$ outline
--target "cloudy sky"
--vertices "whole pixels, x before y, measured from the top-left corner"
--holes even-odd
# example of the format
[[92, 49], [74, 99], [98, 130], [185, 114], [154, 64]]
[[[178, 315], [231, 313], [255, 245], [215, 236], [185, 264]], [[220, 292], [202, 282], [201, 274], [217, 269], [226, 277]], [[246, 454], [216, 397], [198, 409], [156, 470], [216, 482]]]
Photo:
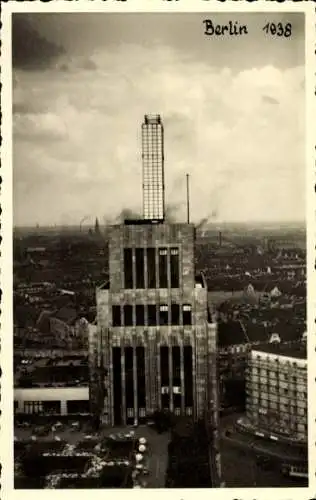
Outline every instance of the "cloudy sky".
[[[304, 221], [305, 170], [304, 161], [304, 20], [301, 14], [274, 15], [260, 14], [216, 15], [186, 14], [13, 14], [14, 208], [15, 225], [77, 224], [83, 216], [111, 220], [124, 209], [142, 212], [140, 127], [145, 113], [161, 113], [165, 128], [165, 160], [166, 201], [180, 221], [185, 219], [185, 174], [190, 172], [192, 217], [194, 221], [211, 214], [218, 221]], [[248, 25], [249, 35], [242, 37], [205, 37], [202, 22], [207, 17], [223, 25], [229, 18]], [[261, 29], [269, 21], [292, 21], [292, 38], [270, 38]]]

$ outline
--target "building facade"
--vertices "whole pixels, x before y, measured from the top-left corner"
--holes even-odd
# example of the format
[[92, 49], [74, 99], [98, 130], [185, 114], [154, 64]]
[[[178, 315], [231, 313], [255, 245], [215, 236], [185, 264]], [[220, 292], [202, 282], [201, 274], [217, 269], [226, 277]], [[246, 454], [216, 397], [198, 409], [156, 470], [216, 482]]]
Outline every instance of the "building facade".
[[140, 225], [128, 224], [113, 227], [110, 235], [109, 288], [100, 287], [96, 292], [97, 306], [97, 326], [91, 326], [90, 343], [90, 364], [95, 367], [91, 380], [91, 403], [95, 411], [102, 405], [101, 419], [106, 423], [113, 425], [137, 423], [157, 409], [168, 410], [177, 414], [203, 418], [206, 410], [214, 409], [212, 418], [217, 419], [218, 401], [216, 355], [217, 346], [216, 325], [208, 313], [206, 285], [202, 277], [196, 279], [194, 268], [194, 226], [187, 224], [151, 224], [145, 223]]
[[255, 429], [257, 434], [271, 439], [288, 441], [303, 445], [307, 443], [308, 428], [307, 423], [307, 366], [306, 345], [304, 341], [292, 343], [271, 343], [252, 349], [249, 358], [249, 365], [246, 371], [247, 411], [247, 419], [251, 426]]
[[88, 415], [90, 410], [89, 405], [89, 387], [82, 387], [75, 386], [71, 387], [50, 387], [28, 388], [14, 388], [14, 409], [15, 415], [23, 414], [56, 415], [74, 415], [83, 414]]

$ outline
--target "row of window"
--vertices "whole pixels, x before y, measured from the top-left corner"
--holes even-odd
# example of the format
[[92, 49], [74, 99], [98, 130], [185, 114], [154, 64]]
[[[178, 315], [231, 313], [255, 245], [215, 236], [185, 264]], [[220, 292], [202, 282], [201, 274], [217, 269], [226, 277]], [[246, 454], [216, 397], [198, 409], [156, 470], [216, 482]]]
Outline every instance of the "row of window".
[[279, 358], [271, 358], [268, 356], [264, 358], [260, 355], [256, 355], [254, 359], [254, 357], [252, 357], [252, 361], [253, 365], [257, 365], [258, 367], [258, 364], [262, 366], [263, 364], [269, 368], [275, 366], [275, 364], [278, 365], [279, 369], [284, 367], [291, 368], [296, 368], [299, 370], [304, 371], [306, 370], [305, 366], [300, 365], [295, 361], [290, 360], [282, 361], [281, 362]]
[[[268, 428], [270, 432], [274, 432], [279, 433], [286, 434], [290, 436], [296, 433], [307, 433], [307, 427], [305, 424], [295, 423], [290, 423], [288, 420], [284, 419], [277, 422], [272, 420], [268, 418], [262, 418], [261, 416], [257, 422], [260, 426]], [[260, 425], [259, 423], [260, 420]]]
[[[262, 407], [263, 408], [267, 408], [271, 411], [280, 411], [278, 410], [289, 412], [290, 414], [296, 416], [294, 415], [302, 416], [306, 415], [306, 408], [293, 406], [288, 404], [289, 403], [280, 403], [267, 400], [258, 398], [253, 398], [253, 404], [257, 406], [259, 403]], [[259, 408], [259, 413], [262, 413]]]
[[264, 423], [269, 426], [270, 432], [273, 428], [277, 432], [284, 432], [288, 435], [290, 428], [292, 431], [294, 430], [300, 433], [302, 433], [306, 434], [307, 432], [307, 425], [305, 424], [298, 423], [294, 423], [290, 425], [288, 421], [284, 419], [281, 421], [276, 422], [272, 420], [267, 418], [265, 419], [260, 416], [259, 418], [255, 419], [258, 425], [260, 419], [260, 421], [263, 425]]
[[[134, 408], [127, 408], [127, 418], [134, 418], [136, 411], [135, 413]], [[139, 408], [139, 417], [146, 417], [146, 409], [144, 408]], [[192, 407], [186, 407], [185, 409], [185, 413], [187, 416], [191, 416], [192, 414]], [[176, 408], [175, 407], [174, 412], [176, 416], [180, 416], [181, 414], [181, 408]]]
[[[179, 288], [179, 277], [180, 273], [179, 266], [179, 248], [145, 248], [124, 248], [124, 285], [126, 289], [140, 289], [147, 288], [151, 289], [160, 288]], [[156, 268], [156, 251], [158, 251], [158, 271]], [[144, 269], [147, 269], [146, 274]]]
[[306, 377], [301, 376], [304, 374], [300, 374], [300, 376], [295, 375], [291, 373], [280, 373], [273, 370], [269, 370], [262, 368], [257, 368], [253, 367], [252, 372], [253, 376], [259, 375], [263, 376], [267, 376], [271, 379], [277, 379], [281, 381], [290, 381], [294, 382], [303, 383], [306, 381]]
[[300, 388], [295, 387], [287, 388], [278, 386], [261, 381], [259, 382], [253, 381], [252, 384], [246, 384], [247, 389], [255, 389], [258, 391], [260, 387], [260, 391], [268, 396], [270, 394], [275, 394], [280, 396], [284, 395], [294, 397], [300, 400], [304, 400], [307, 398], [307, 394], [306, 385], [305, 385], [303, 390]]
[[[25, 401], [23, 404], [23, 412], [30, 414], [54, 414], [59, 415], [61, 412], [61, 401], [55, 400], [48, 401]], [[66, 402], [66, 407], [67, 413], [89, 413], [89, 400], [70, 400]], [[18, 403], [16, 400], [14, 403], [14, 408], [17, 412], [18, 408]]]
[[[133, 409], [135, 408], [127, 408], [127, 418], [134, 418], [134, 416], [137, 416], [137, 412]], [[144, 408], [139, 408], [138, 411], [138, 415], [141, 419], [142, 418], [146, 417], [146, 409]]]
[[140, 304], [135, 307], [131, 305], [126, 305], [122, 306], [116, 305], [112, 306], [112, 326], [116, 327], [125, 326], [153, 326], [176, 325], [192, 325], [192, 316], [191, 305], [186, 304], [182, 306], [181, 311], [179, 304], [171, 304], [171, 307], [164, 305], [157, 306], [156, 304], [142, 305]]
[[[112, 347], [113, 381], [114, 420], [117, 422], [121, 421], [122, 413], [122, 401], [125, 400], [126, 408], [131, 410], [129, 414], [127, 411], [127, 418], [132, 418], [132, 409], [136, 406], [143, 409], [146, 405], [146, 380], [145, 359], [145, 348], [140, 346], [135, 349], [128, 347], [124, 347], [124, 356], [122, 359], [122, 349], [119, 347]], [[187, 407], [193, 407], [193, 371], [192, 346], [183, 346], [182, 354], [179, 346], [160, 346], [160, 361], [157, 376], [160, 375], [161, 401], [162, 408], [167, 409], [181, 407], [181, 402]], [[135, 388], [137, 392], [137, 404], [135, 400]], [[181, 398], [181, 389], [183, 392], [183, 401]], [[181, 364], [183, 363], [183, 372], [181, 372]], [[172, 386], [172, 393], [168, 388]]]
[[257, 392], [252, 396], [247, 395], [247, 400], [251, 403], [255, 404], [259, 401], [267, 401], [269, 405], [276, 404], [289, 404], [291, 409], [292, 407], [294, 412], [296, 408], [302, 408], [306, 409], [307, 407], [307, 401], [306, 399], [298, 400], [300, 399], [282, 397], [282, 396], [270, 394], [263, 394], [261, 393], [259, 397]]
[[[286, 401], [291, 400], [294, 402], [305, 402], [307, 399], [307, 393], [305, 392], [297, 391], [299, 392], [290, 391], [286, 392], [282, 391], [282, 392], [278, 390], [273, 387], [268, 388], [261, 385], [260, 387], [260, 391], [262, 395], [261, 397], [263, 397], [267, 399], [276, 400], [279, 398], [280, 400], [283, 399]], [[258, 392], [259, 388], [258, 389], [256, 392]]]
[[306, 388], [306, 383], [297, 383], [297, 381], [288, 382], [284, 382], [278, 381], [274, 379], [270, 379], [266, 377], [255, 377], [255, 375], [250, 383], [250, 381], [246, 382], [249, 387], [252, 383], [254, 387], [255, 386], [261, 385], [261, 387], [267, 387], [267, 390], [276, 390], [281, 393], [295, 392], [304, 392]]

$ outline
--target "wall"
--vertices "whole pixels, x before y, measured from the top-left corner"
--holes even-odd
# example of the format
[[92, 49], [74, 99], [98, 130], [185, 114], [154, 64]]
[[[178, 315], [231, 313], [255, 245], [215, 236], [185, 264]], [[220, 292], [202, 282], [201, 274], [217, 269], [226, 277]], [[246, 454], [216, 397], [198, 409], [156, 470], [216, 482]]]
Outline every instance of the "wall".
[[296, 440], [303, 442], [307, 440], [307, 363], [305, 359], [301, 359], [259, 351], [251, 351], [250, 362], [246, 384], [247, 392], [247, 416], [254, 427], [258, 430], [266, 431], [285, 440]]
[[14, 390], [14, 401], [53, 401], [62, 400], [66, 401], [71, 400], [89, 400], [89, 391], [88, 387], [69, 387], [65, 388], [55, 387], [43, 388], [18, 388]]
[[[96, 294], [97, 302], [97, 318], [98, 322], [97, 333], [90, 335], [90, 353], [91, 365], [98, 366], [101, 362], [108, 370], [108, 376], [104, 383], [109, 390], [112, 386], [113, 371], [111, 350], [113, 346], [119, 347], [132, 346], [144, 346], [146, 350], [146, 409], [149, 414], [160, 406], [160, 346], [191, 345], [193, 357], [193, 391], [195, 399], [194, 409], [195, 417], [201, 418], [207, 404], [208, 390], [208, 362], [216, 365], [216, 332], [211, 331], [212, 355], [208, 360], [207, 289], [195, 287], [194, 238], [194, 226], [190, 224], [146, 224], [140, 225], [120, 225], [111, 228], [109, 249], [110, 290], [98, 289]], [[179, 248], [179, 288], [124, 289], [124, 248], [173, 248]], [[170, 309], [171, 303], [183, 304], [191, 304], [192, 325], [178, 325], [148, 326], [148, 320], [145, 313], [144, 326], [112, 327], [112, 306], [158, 304], [167, 304]], [[110, 389], [107, 397], [103, 402], [104, 423], [111, 423], [113, 416], [113, 401]], [[156, 276], [158, 276], [158, 251], [156, 251]], [[147, 260], [145, 255], [144, 264], [144, 274], [147, 275]], [[94, 408], [98, 407], [96, 390], [94, 396]], [[103, 355], [102, 362], [96, 354], [96, 350]], [[97, 376], [95, 372], [94, 377], [95, 382], [91, 386], [96, 384]], [[122, 405], [124, 410], [125, 401], [123, 397]], [[121, 320], [124, 313], [121, 308]], [[133, 278], [135, 283], [135, 269]]]
[[[149, 224], [147, 225], [127, 225], [113, 226], [110, 233], [109, 254], [109, 266], [111, 293], [122, 292], [124, 288], [124, 277], [123, 273], [124, 265], [124, 256], [123, 252], [124, 248], [135, 248], [179, 246], [180, 248], [180, 263], [182, 262], [180, 273], [180, 288], [194, 288], [194, 226], [189, 224], [161, 224], [153, 225]], [[158, 257], [156, 260], [156, 269], [158, 272]]]

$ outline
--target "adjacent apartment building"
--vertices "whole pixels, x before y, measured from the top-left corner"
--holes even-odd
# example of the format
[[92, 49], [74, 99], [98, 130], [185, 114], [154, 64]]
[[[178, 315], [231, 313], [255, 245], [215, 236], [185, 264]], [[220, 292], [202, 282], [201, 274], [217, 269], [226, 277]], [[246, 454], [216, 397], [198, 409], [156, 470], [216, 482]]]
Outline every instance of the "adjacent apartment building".
[[284, 441], [303, 445], [307, 444], [308, 427], [307, 422], [307, 408], [308, 404], [307, 393], [307, 364], [306, 341], [302, 340], [298, 342], [284, 343], [273, 342], [252, 348], [249, 358], [249, 364], [246, 375], [247, 405], [247, 419], [258, 435], [275, 440]]

